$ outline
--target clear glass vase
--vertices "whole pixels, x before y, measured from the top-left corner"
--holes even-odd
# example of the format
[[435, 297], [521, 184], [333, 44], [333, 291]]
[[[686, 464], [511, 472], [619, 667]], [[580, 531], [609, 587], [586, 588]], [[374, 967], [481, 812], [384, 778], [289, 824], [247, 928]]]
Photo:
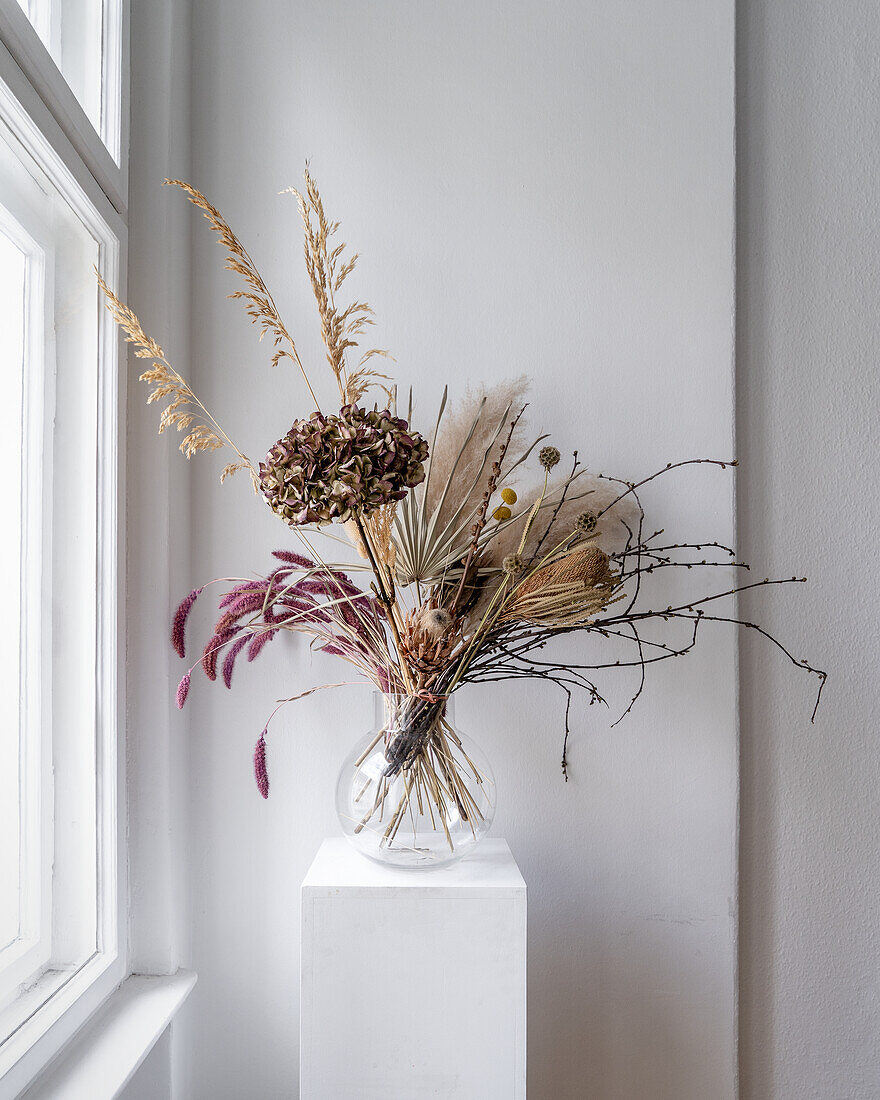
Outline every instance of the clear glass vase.
[[343, 763], [337, 785], [336, 809], [344, 834], [362, 855], [378, 862], [409, 868], [427, 868], [445, 865], [469, 853], [490, 830], [496, 803], [495, 779], [485, 756], [470, 738], [454, 727], [453, 701], [387, 694], [374, 694], [374, 725], [370, 732], [360, 739]]

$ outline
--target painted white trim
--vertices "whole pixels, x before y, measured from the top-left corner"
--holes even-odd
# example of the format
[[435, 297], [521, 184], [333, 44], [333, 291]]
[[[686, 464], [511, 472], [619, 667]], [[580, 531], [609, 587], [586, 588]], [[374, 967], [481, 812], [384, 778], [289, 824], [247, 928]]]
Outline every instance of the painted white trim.
[[113, 97], [115, 107], [104, 100], [105, 122], [101, 122], [107, 138], [98, 133], [70, 88], [53, 58], [16, 0], [0, 0], [0, 39], [52, 115], [75, 150], [117, 211], [124, 216], [127, 206], [128, 182], [127, 153], [127, 132], [123, 125], [123, 117], [127, 110], [127, 78], [123, 79], [127, 65], [123, 31], [127, 21], [125, 9], [107, 21], [103, 67], [105, 75], [119, 80], [121, 91], [119, 98]]
[[[124, 422], [125, 383], [120, 367], [120, 340], [111, 317], [97, 302], [98, 324], [96, 587], [99, 596], [96, 620], [96, 791], [98, 883], [97, 950], [89, 960], [70, 975], [49, 971], [3, 1015], [14, 1030], [0, 1046], [0, 1098], [18, 1095], [72, 1037], [123, 979], [126, 970], [127, 889], [125, 851], [125, 819], [124, 652], [118, 640], [124, 636], [122, 580], [124, 565], [124, 534], [119, 522], [121, 495], [119, 425]], [[32, 90], [6, 51], [0, 46], [0, 77], [11, 76], [10, 83], [0, 80], [0, 116], [51, 181], [98, 245], [98, 265], [108, 283], [123, 294], [122, 277], [127, 235], [120, 217], [96, 186], [83, 187], [78, 177], [83, 171], [76, 151], [53, 124], [42, 130], [46, 117], [31, 118]], [[20, 102], [17, 93], [23, 82], [29, 101]]]
[[196, 983], [196, 976], [192, 971], [180, 970], [172, 976], [133, 976], [127, 979], [81, 1036], [77, 1037], [71, 1048], [25, 1094], [26, 1100], [81, 1100], [85, 1097], [99, 1097], [103, 1100], [110, 1100], [120, 1094], [181, 1007]]
[[57, 971], [49, 971], [25, 996], [28, 1000], [27, 1006], [13, 1005], [0, 1018], [0, 1022], [17, 1010], [30, 1009], [30, 1014], [0, 1047], [0, 1100], [13, 1100], [41, 1073], [101, 1006], [125, 977], [125, 964], [122, 958], [96, 954], [73, 974], [67, 975]]
[[8, 1004], [19, 984], [29, 980], [49, 961], [51, 946], [51, 903], [53, 846], [52, 813], [51, 722], [45, 720], [47, 707], [41, 678], [29, 670], [40, 668], [51, 645], [51, 615], [40, 594], [45, 528], [51, 521], [43, 490], [43, 470], [51, 465], [45, 452], [46, 428], [54, 413], [51, 376], [47, 376], [45, 351], [50, 302], [53, 291], [54, 247], [39, 225], [33, 224], [25, 201], [14, 210], [0, 207], [0, 232], [14, 242], [25, 258], [25, 322], [23, 363], [28, 365], [22, 383], [24, 442], [21, 508], [22, 524], [20, 555], [20, 696], [22, 707], [19, 729], [21, 766], [20, 795], [24, 812], [20, 842], [19, 938], [0, 951], [0, 1002]]
[[[2, 7], [0, 9], [0, 80], [13, 100], [17, 102], [21, 114], [33, 123], [33, 138], [46, 156], [50, 149], [63, 164], [70, 179], [75, 183], [77, 192], [86, 197], [87, 203], [120, 241], [127, 241], [127, 225], [125, 219], [125, 205], [121, 208], [115, 206], [98, 180], [86, 164], [58, 121], [38, 93], [3, 41]], [[6, 1], [0, 0], [0, 6]]]

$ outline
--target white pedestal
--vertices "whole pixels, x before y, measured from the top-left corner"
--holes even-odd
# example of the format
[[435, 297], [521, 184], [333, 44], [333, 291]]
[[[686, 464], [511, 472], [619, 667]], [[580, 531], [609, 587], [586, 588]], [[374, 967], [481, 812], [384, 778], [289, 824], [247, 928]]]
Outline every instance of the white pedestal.
[[324, 841], [302, 885], [301, 1024], [301, 1100], [419, 1100], [424, 1097], [455, 1097], [464, 1100], [520, 1100], [525, 1097], [526, 943], [526, 886], [504, 840], [487, 839], [469, 856], [449, 867], [428, 871], [406, 871], [374, 864], [359, 856], [342, 837]]

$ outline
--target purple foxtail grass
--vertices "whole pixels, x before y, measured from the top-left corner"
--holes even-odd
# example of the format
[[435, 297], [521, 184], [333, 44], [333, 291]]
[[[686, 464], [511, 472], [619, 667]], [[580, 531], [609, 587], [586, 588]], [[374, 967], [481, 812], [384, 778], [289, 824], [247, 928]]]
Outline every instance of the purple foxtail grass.
[[269, 780], [266, 762], [266, 743], [265, 738], [266, 732], [265, 728], [256, 744], [254, 752], [254, 773], [257, 786], [259, 792], [264, 799], [267, 799], [269, 794]]
[[315, 562], [304, 556], [288, 550], [277, 550], [272, 552], [273, 556], [280, 560], [309, 570], [315, 566]]
[[190, 611], [195, 601], [203, 590], [203, 586], [195, 589], [181, 602], [176, 611], [172, 623], [171, 642], [174, 649], [180, 658], [185, 658], [185, 626]]
[[216, 679], [217, 671], [217, 663], [220, 651], [224, 646], [240, 628], [236, 628], [223, 634], [214, 634], [206, 645], [202, 655], [201, 663], [208, 678], [212, 681]]
[[260, 653], [266, 644], [277, 634], [278, 630], [265, 630], [252, 638], [248, 647], [247, 656], [248, 662], [252, 662]]
[[176, 701], [178, 709], [183, 709], [189, 691], [191, 679], [190, 673], [186, 673], [178, 685], [176, 696]]
[[222, 668], [222, 675], [224, 683], [227, 689], [231, 689], [232, 683], [232, 677], [235, 661], [242, 648], [249, 642], [249, 635], [243, 634], [233, 642], [225, 656]]

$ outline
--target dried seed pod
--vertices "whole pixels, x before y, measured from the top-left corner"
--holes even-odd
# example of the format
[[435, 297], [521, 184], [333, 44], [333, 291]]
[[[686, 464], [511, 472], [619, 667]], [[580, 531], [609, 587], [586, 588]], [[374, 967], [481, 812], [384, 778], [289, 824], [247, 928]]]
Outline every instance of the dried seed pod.
[[538, 456], [540, 464], [548, 471], [557, 465], [561, 459], [561, 455], [559, 449], [552, 445], [548, 445], [541, 448]]
[[524, 563], [521, 555], [517, 553], [508, 555], [502, 560], [502, 568], [503, 572], [511, 576], [515, 576], [522, 572]]
[[575, 521], [575, 530], [582, 535], [587, 535], [592, 533], [596, 529], [598, 521], [596, 514], [588, 510], [579, 514]]

